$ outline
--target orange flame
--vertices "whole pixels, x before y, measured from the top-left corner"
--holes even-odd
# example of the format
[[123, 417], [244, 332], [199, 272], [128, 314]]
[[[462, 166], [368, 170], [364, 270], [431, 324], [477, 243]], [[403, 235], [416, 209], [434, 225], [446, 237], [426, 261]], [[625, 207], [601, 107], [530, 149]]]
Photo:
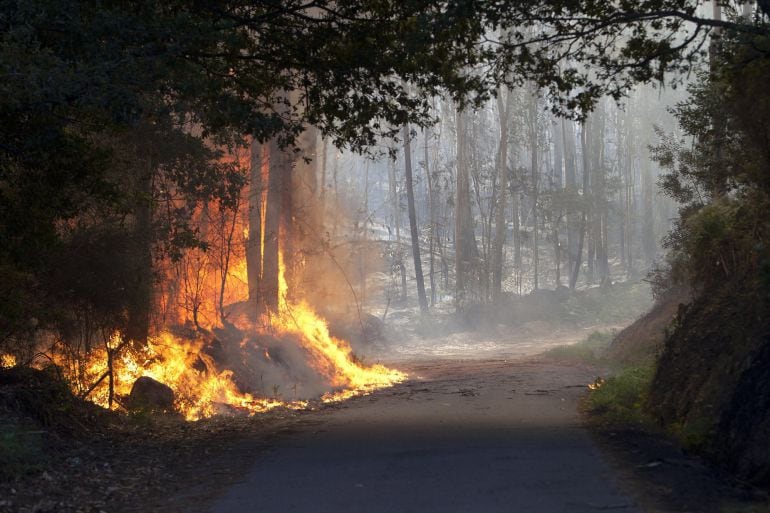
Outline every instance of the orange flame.
[[403, 373], [381, 365], [365, 366], [354, 359], [350, 345], [346, 341], [330, 336], [328, 325], [305, 301], [289, 302], [287, 298], [288, 288], [285, 278], [285, 270], [282, 254], [279, 254], [279, 282], [280, 300], [278, 316], [272, 319], [272, 326], [282, 332], [293, 334], [298, 336], [303, 346], [314, 356], [313, 367], [336, 388], [344, 387], [346, 391], [324, 395], [325, 400], [339, 400], [343, 396], [347, 398], [381, 388], [403, 381], [407, 376]]
[[11, 354], [0, 354], [0, 368], [9, 368], [13, 367], [17, 365], [17, 360], [15, 356]]
[[[117, 405], [126, 400], [135, 381], [140, 377], [147, 376], [170, 387], [175, 393], [175, 407], [188, 420], [197, 420], [219, 414], [232, 412], [259, 413], [279, 407], [298, 409], [307, 407], [307, 401], [282, 401], [278, 398], [260, 398], [240, 391], [233, 381], [233, 372], [229, 370], [219, 370], [211, 357], [203, 352], [203, 342], [199, 340], [188, 340], [177, 337], [166, 331], [149, 339], [147, 345], [139, 349], [128, 349], [113, 360], [113, 388]], [[106, 358], [106, 348], [93, 353], [85, 368], [84, 377], [87, 382], [104, 372], [104, 362]], [[89, 395], [90, 400], [104, 407], [109, 406], [109, 390], [106, 380]], [[121, 334], [115, 332], [109, 344], [116, 348], [121, 342]]]

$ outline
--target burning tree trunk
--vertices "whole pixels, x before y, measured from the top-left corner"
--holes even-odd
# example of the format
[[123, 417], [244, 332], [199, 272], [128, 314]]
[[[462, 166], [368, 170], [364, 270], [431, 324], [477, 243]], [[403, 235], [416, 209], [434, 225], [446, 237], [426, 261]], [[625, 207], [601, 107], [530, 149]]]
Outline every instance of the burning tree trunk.
[[[296, 147], [282, 148], [276, 139], [264, 144], [253, 143], [252, 150], [251, 189], [249, 200], [249, 236], [247, 256], [247, 267], [249, 287], [249, 301], [257, 317], [263, 314], [277, 311], [281, 300], [280, 279], [282, 273], [287, 284], [296, 281], [293, 273], [296, 268], [296, 255], [302, 254], [302, 233], [319, 234], [323, 232], [323, 219], [313, 211], [314, 200], [318, 195], [317, 167], [315, 161], [318, 138], [316, 129], [309, 128], [299, 137]], [[316, 237], [314, 244], [319, 244]]]
[[264, 203], [265, 181], [269, 164], [269, 146], [253, 141], [251, 147], [251, 160], [248, 203], [248, 237], [246, 251], [246, 255], [248, 286], [248, 296], [252, 311], [256, 312], [260, 311], [261, 293], [262, 259], [262, 243], [263, 239], [262, 224], [264, 217]]
[[260, 294], [258, 298], [258, 314], [277, 311], [279, 303], [279, 272], [280, 268], [279, 253], [281, 214], [283, 199], [283, 182], [285, 170], [284, 164], [285, 160], [277, 141], [270, 141], [268, 155], [268, 170], [263, 240], [262, 269]]

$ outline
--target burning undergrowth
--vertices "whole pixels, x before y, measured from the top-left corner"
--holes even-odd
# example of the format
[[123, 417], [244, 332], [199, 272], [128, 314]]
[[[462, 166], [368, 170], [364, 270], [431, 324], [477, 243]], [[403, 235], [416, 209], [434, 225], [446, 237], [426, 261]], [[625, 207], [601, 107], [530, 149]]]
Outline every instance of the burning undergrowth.
[[[266, 326], [241, 328], [232, 324], [211, 330], [178, 328], [170, 329], [150, 338], [146, 344], [124, 343], [119, 334], [115, 334], [104, 350], [95, 351], [83, 366], [65, 370], [74, 385], [94, 402], [106, 407], [132, 409], [137, 403], [135, 385], [140, 378], [151, 378], [156, 388], [140, 393], [154, 395], [165, 386], [173, 392], [173, 409], [189, 420], [196, 420], [220, 414], [254, 414], [280, 407], [299, 409], [308, 407], [313, 401], [332, 402], [367, 393], [403, 380], [406, 375], [381, 365], [365, 365], [355, 357], [346, 341], [331, 336], [325, 322], [305, 304], [286, 306]], [[163, 404], [157, 397], [139, 399], [139, 403]], [[110, 369], [104, 369], [104, 361], [110, 361]]]

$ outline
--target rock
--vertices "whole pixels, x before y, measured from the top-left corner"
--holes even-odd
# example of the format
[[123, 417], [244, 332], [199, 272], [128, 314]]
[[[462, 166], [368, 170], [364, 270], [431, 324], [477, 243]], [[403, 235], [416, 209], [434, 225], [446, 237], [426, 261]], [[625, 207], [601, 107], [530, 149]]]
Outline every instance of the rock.
[[146, 376], [137, 379], [133, 385], [129, 395], [127, 405], [129, 410], [138, 410], [158, 412], [170, 412], [174, 410], [174, 404], [175, 395], [173, 390], [166, 385]]

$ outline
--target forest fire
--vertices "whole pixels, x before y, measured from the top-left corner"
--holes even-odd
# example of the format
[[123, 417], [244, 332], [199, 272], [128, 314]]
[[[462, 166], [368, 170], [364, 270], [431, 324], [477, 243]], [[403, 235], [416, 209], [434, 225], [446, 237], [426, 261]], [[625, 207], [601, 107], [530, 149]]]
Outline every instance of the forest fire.
[[[305, 300], [290, 301], [281, 257], [280, 276], [280, 299], [278, 311], [264, 314], [257, 323], [242, 321], [236, 331], [242, 340], [213, 341], [205, 330], [191, 331], [181, 334], [166, 330], [150, 337], [146, 344], [127, 344], [120, 332], [113, 333], [105, 348], [94, 351], [86, 363], [78, 369], [70, 368], [67, 374], [90, 400], [105, 407], [129, 406], [133, 386], [140, 377], [148, 377], [170, 388], [174, 394], [174, 408], [188, 420], [197, 420], [219, 414], [256, 414], [279, 407], [302, 409], [309, 406], [308, 398], [324, 402], [336, 402], [392, 385], [405, 379], [405, 374], [378, 364], [367, 366], [357, 361], [348, 342], [331, 335], [326, 323]], [[263, 342], [271, 339], [298, 345], [306, 365], [318, 375], [313, 380], [323, 382], [322, 393], [298, 398], [297, 384], [293, 386], [295, 398], [288, 398], [283, 395], [280, 385], [264, 382], [260, 373], [258, 386], [256, 376], [237, 375], [269, 366], [278, 367], [270, 353], [276, 346], [269, 348]], [[241, 363], [249, 359], [258, 364], [236, 365], [237, 370], [228, 368], [223, 359], [231, 361], [232, 357], [222, 358], [222, 349], [215, 346], [231, 345], [225, 352], [231, 355], [240, 353]], [[242, 390], [244, 382], [251, 385], [248, 392]], [[105, 372], [105, 362], [109, 362], [111, 372]], [[292, 369], [278, 369], [288, 373]]]
[[[281, 407], [296, 409], [308, 408], [310, 401], [335, 402], [391, 385], [406, 379], [404, 373], [379, 365], [365, 365], [354, 356], [350, 343], [331, 334], [328, 324], [311, 305], [303, 290], [301, 275], [306, 258], [297, 256], [302, 241], [292, 229], [296, 213], [271, 210], [270, 201], [277, 202], [268, 185], [272, 171], [268, 160], [254, 162], [242, 163], [243, 158], [234, 158], [240, 168], [251, 172], [250, 201], [239, 202], [232, 210], [208, 203], [198, 208], [194, 219], [205, 246], [190, 249], [177, 261], [169, 259], [158, 270], [163, 277], [155, 293], [155, 322], [146, 341], [134, 341], [118, 329], [100, 346], [86, 351], [86, 358], [72, 358], [63, 353], [53, 357], [79, 395], [107, 408], [136, 409], [136, 385], [142, 377], [170, 400], [154, 409], [173, 410], [192, 421], [220, 414], [253, 414]], [[280, 203], [285, 203], [286, 187], [281, 187]], [[288, 246], [294, 253], [290, 265], [287, 261]], [[295, 187], [290, 194], [299, 197], [303, 192]], [[264, 157], [267, 150], [257, 149], [257, 157]], [[253, 219], [252, 209], [261, 214]]]
[[[133, 385], [139, 377], [148, 377], [171, 388], [175, 395], [174, 408], [188, 420], [197, 420], [218, 414], [241, 412], [252, 414], [267, 411], [279, 406], [297, 409], [307, 407], [306, 401], [283, 401], [276, 398], [259, 398], [249, 393], [241, 392], [233, 380], [233, 372], [229, 370], [218, 371], [212, 357], [203, 351], [203, 342], [199, 339], [188, 340], [179, 338], [168, 332], [150, 338], [146, 345], [138, 349], [130, 348], [123, 352], [117, 360], [112, 362], [114, 375], [112, 394], [116, 397], [129, 397]], [[94, 354], [83, 375], [86, 382], [104, 372], [105, 351]], [[109, 384], [103, 383], [96, 387], [87, 397], [95, 403], [109, 408], [111, 403]], [[117, 333], [112, 338], [113, 350], [121, 343], [122, 337]]]

